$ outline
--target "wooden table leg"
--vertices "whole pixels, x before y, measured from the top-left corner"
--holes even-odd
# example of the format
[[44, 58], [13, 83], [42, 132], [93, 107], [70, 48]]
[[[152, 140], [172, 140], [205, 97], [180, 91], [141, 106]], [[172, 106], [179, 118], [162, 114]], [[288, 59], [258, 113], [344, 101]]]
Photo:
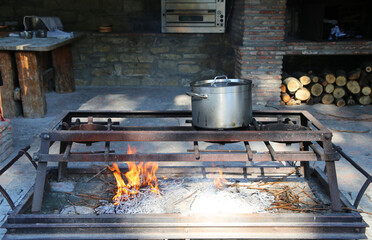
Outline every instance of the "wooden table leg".
[[70, 45], [67, 45], [60, 47], [52, 51], [53, 66], [55, 73], [55, 91], [58, 93], [62, 93], [71, 92], [75, 91], [75, 83], [73, 75], [72, 62], [72, 58], [71, 49]]
[[0, 86], [0, 106], [4, 117], [9, 118], [15, 118], [21, 114], [21, 102], [14, 100], [14, 92], [16, 80], [15, 71], [15, 66], [13, 57], [13, 53], [9, 51], [0, 51], [0, 72], [4, 86]]
[[38, 61], [38, 56], [36, 52], [27, 52], [21, 51], [15, 53], [18, 73], [19, 82], [21, 90], [21, 94], [23, 111], [24, 117], [29, 118], [40, 118], [45, 116], [46, 110], [46, 100], [44, 91], [41, 79], [39, 62]]

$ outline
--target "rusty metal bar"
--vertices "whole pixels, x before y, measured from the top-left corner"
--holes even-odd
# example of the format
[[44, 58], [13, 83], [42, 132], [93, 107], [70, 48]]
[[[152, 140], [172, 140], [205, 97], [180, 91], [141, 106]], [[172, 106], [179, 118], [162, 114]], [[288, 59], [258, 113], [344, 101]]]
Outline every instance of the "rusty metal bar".
[[15, 207], [14, 203], [9, 195], [4, 188], [0, 185], [0, 192], [6, 200], [13, 211], [15, 208]]
[[177, 131], [172, 130], [150, 131], [113, 131], [107, 134], [107, 131], [53, 131], [42, 133], [42, 136], [54, 141], [78, 142], [111, 141], [213, 141], [217, 142], [250, 141], [269, 141], [288, 142], [311, 141], [323, 141], [325, 136], [326, 132], [305, 131], [245, 131], [241, 130], [221, 131], [216, 131], [194, 130], [191, 129], [187, 131], [183, 130]]
[[354, 207], [357, 208], [358, 208], [360, 201], [368, 187], [372, 181], [372, 176], [359, 165], [344, 152], [343, 153], [342, 148], [334, 144], [333, 143], [333, 148], [346, 160], [356, 169], [363, 175], [367, 178], [363, 185], [362, 186], [354, 202]]
[[[247, 161], [247, 154], [245, 153], [223, 154], [200, 154], [200, 159], [196, 160], [196, 159], [194, 154], [180, 153], [167, 153], [145, 154], [141, 154], [139, 153], [130, 155], [124, 154], [110, 154], [108, 161], [167, 161], [174, 162], [181, 161], [223, 161], [227, 162], [232, 161]], [[71, 154], [67, 160], [63, 160], [63, 154], [39, 154], [38, 156], [41, 161], [50, 162], [105, 162], [104, 154]], [[277, 153], [277, 161], [317, 161], [316, 155], [312, 152], [302, 152], [282, 151]], [[272, 157], [270, 153], [266, 152], [267, 153], [253, 153], [252, 161], [256, 161], [260, 162], [265, 161], [271, 161]]]
[[63, 160], [66, 161], [67, 161], [68, 158], [70, 154], [72, 146], [72, 142], [69, 142], [66, 147], [63, 155]]
[[[278, 161], [277, 159], [277, 155], [274, 149], [271, 145], [269, 141], [264, 141], [264, 143], [269, 151], [269, 153], [270, 153], [272, 157], [272, 161]], [[252, 122], [256, 130], [260, 130], [261, 129], [259, 125], [255, 119], [253, 119]]]
[[253, 159], [253, 153], [251, 149], [248, 141], [244, 141], [245, 148], [247, 153], [248, 159], [250, 161], [254, 160]]
[[366, 171], [352, 159], [344, 152], [343, 153], [342, 148], [334, 144], [333, 143], [333, 148], [346, 160], [356, 169], [367, 178], [369, 178], [371, 175]]
[[[19, 153], [0, 170], [0, 176], [5, 172], [17, 161], [30, 149], [30, 146], [28, 146], [23, 149], [19, 151]], [[33, 165], [35, 164], [32, 159], [33, 158], [29, 159]]]

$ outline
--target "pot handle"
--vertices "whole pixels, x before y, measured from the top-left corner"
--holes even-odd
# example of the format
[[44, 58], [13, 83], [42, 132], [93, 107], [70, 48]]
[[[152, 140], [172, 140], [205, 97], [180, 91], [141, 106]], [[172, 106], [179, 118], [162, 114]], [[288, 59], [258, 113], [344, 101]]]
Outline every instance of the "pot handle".
[[221, 76], [216, 76], [211, 84], [212, 85], [214, 85], [217, 80], [217, 79], [224, 78], [228, 81], [230, 82], [230, 81], [226, 75], [219, 75]]
[[201, 94], [190, 92], [186, 92], [186, 95], [193, 97], [195, 97], [203, 99], [207, 99], [208, 97], [209, 96], [205, 94]]

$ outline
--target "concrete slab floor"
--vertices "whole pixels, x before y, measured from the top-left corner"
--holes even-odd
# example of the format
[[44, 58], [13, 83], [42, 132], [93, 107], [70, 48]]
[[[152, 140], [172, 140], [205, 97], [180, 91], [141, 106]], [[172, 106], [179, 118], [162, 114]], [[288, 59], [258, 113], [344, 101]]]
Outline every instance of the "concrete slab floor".
[[[187, 110], [192, 108], [190, 98], [184, 94], [190, 88], [174, 87], [78, 87], [75, 92], [65, 94], [47, 93], [47, 113], [44, 118], [30, 119], [19, 117], [11, 120], [13, 128], [14, 146], [15, 151], [8, 160], [15, 156], [19, 150], [31, 144], [30, 155], [38, 150], [39, 146], [38, 134], [59, 114], [64, 110], [158, 110]], [[269, 110], [282, 109], [302, 109], [307, 110], [330, 129], [334, 131], [333, 143], [337, 144], [359, 164], [372, 175], [372, 105], [366, 106], [348, 106], [341, 108], [331, 105], [318, 104], [311, 106], [306, 105], [287, 107], [267, 106], [254, 106], [254, 109], [265, 109]], [[24, 156], [9, 170], [0, 178], [0, 184], [9, 191], [10, 195], [17, 204], [33, 183], [36, 171]], [[353, 202], [360, 187], [366, 179], [349, 165], [346, 161], [342, 160], [337, 163], [338, 179], [341, 191]], [[362, 200], [359, 209], [372, 213], [372, 186], [370, 186]], [[0, 200], [0, 221], [4, 221], [10, 208], [1, 195]], [[362, 214], [366, 222], [372, 226], [372, 215]], [[372, 231], [370, 226], [367, 231], [368, 238], [372, 239]], [[4, 166], [7, 162], [2, 162], [0, 167]]]

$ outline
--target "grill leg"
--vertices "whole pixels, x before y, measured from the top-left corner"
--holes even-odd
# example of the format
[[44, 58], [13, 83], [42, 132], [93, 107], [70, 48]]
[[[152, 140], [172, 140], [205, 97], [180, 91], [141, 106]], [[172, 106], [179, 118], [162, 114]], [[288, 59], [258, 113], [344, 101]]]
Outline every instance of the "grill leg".
[[[58, 165], [58, 181], [62, 181], [62, 179], [63, 179], [66, 172], [67, 166], [68, 165], [67, 162], [59, 162]], [[66, 142], [61, 142], [60, 145], [60, 154], [64, 154], [65, 151], [68, 145], [68, 143]]]
[[40, 212], [43, 198], [44, 187], [45, 183], [47, 167], [47, 162], [39, 162], [38, 165], [36, 178], [35, 183], [35, 187], [32, 204], [32, 212]]
[[332, 210], [337, 211], [341, 211], [341, 203], [339, 190], [337, 180], [335, 165], [335, 162], [333, 161], [327, 161], [326, 164], [326, 168], [328, 179], [329, 187], [329, 191], [332, 204]]

